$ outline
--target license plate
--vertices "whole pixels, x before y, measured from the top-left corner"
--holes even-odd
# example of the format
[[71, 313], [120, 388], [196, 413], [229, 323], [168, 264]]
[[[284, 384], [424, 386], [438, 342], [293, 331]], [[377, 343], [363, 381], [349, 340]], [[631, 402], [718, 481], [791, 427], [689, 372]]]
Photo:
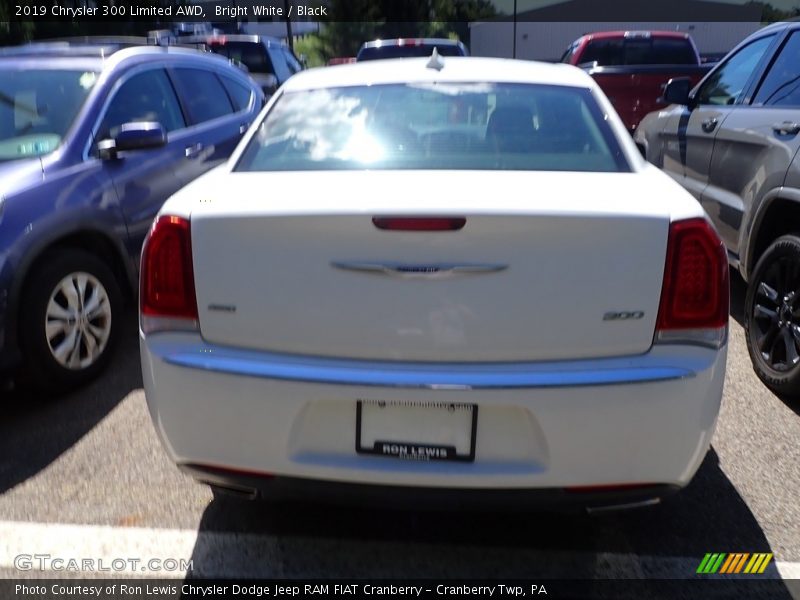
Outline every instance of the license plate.
[[374, 400], [357, 400], [356, 415], [356, 453], [374, 455], [406, 460], [427, 461], [450, 461], [473, 462], [475, 457], [475, 443], [478, 407], [472, 404], [437, 402], [394, 402]]

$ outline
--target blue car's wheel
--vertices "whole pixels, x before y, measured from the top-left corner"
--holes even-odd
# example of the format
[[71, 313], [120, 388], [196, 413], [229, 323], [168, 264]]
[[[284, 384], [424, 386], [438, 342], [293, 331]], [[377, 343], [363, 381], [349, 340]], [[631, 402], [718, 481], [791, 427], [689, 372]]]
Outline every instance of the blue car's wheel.
[[20, 324], [20, 341], [33, 384], [52, 392], [66, 390], [90, 380], [102, 370], [110, 358], [117, 332], [121, 295], [113, 273], [100, 259], [84, 251], [68, 249], [55, 253], [51, 253], [31, 277], [26, 286]]

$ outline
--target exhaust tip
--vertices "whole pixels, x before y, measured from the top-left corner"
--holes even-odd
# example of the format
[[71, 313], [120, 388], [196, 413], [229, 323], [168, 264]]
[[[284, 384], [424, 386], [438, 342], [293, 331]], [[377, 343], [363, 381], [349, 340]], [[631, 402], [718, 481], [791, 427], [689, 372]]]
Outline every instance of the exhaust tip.
[[588, 514], [601, 514], [632, 509], [648, 507], [657, 505], [661, 503], [661, 497], [657, 497], [633, 502], [606, 505], [585, 507]]
[[223, 484], [206, 481], [201, 481], [211, 487], [215, 495], [220, 494], [228, 497], [232, 497], [244, 500], [254, 500], [258, 497], [258, 493], [256, 489], [244, 486], [240, 486], [229, 484]]

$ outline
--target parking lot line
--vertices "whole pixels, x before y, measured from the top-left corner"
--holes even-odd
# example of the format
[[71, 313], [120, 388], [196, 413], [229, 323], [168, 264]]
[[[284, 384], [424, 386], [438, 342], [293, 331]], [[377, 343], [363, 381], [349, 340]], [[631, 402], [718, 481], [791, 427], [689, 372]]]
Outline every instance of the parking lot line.
[[[0, 521], [0, 566], [5, 576], [34, 577], [82, 574], [86, 576], [184, 578], [190, 570], [193, 577], [247, 577], [280, 578], [285, 576], [281, 562], [281, 552], [276, 536], [224, 532], [201, 532], [185, 529], [168, 529], [8, 521]], [[551, 564], [594, 564], [596, 579], [687, 579], [696, 577], [696, 569], [702, 557], [675, 557], [612, 553], [552, 552], [541, 550]], [[772, 563], [761, 578], [800, 579], [800, 562], [778, 561]], [[400, 544], [408, 546], [408, 542], [379, 542], [385, 545]], [[536, 577], [547, 578], [549, 573], [541, 572]], [[315, 569], [316, 577], [326, 575]], [[321, 545], [331, 544], [330, 540], [322, 540]], [[309, 563], [309, 571], [315, 568]]]

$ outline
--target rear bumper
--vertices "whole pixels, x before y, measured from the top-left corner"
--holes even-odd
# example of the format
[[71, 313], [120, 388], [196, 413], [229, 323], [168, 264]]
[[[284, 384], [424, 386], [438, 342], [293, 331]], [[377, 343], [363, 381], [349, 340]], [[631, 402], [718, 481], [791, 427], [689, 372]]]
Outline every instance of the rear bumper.
[[681, 489], [673, 485], [624, 486], [616, 489], [593, 488], [582, 490], [559, 488], [525, 488], [501, 489], [421, 487], [359, 484], [289, 477], [273, 477], [206, 466], [181, 464], [179, 468], [199, 481], [209, 484], [219, 492], [241, 498], [253, 500], [257, 499], [283, 503], [309, 501], [352, 507], [376, 507], [405, 510], [444, 511], [495, 508], [525, 510], [540, 508], [574, 511], [586, 509], [592, 512], [597, 512], [651, 506]]
[[[340, 483], [439, 489], [500, 490], [515, 494], [533, 491], [558, 503], [565, 501], [563, 487], [647, 484], [658, 490], [684, 486], [691, 480], [709, 448], [721, 401], [726, 349], [662, 345], [638, 357], [549, 363], [427, 364], [332, 360], [233, 350], [206, 344], [197, 334], [159, 333], [141, 339], [142, 366], [148, 406], [161, 439], [173, 459], [201, 479], [222, 485], [245, 481], [244, 488], [261, 488], [246, 480], [263, 474]], [[474, 462], [415, 461], [356, 454], [356, 400], [396, 402], [452, 402], [478, 405]], [[647, 497], [664, 495], [646, 490]]]
[[234, 350], [209, 346], [199, 351], [196, 346], [180, 344], [164, 348], [163, 359], [167, 364], [226, 375], [243, 376], [305, 383], [434, 390], [485, 390], [580, 387], [599, 385], [642, 383], [693, 378], [695, 374], [691, 361], [675, 361], [671, 364], [643, 361], [635, 365], [629, 360], [586, 361], [578, 363], [458, 363], [442, 364], [420, 363], [394, 363], [386, 361], [343, 360]]

